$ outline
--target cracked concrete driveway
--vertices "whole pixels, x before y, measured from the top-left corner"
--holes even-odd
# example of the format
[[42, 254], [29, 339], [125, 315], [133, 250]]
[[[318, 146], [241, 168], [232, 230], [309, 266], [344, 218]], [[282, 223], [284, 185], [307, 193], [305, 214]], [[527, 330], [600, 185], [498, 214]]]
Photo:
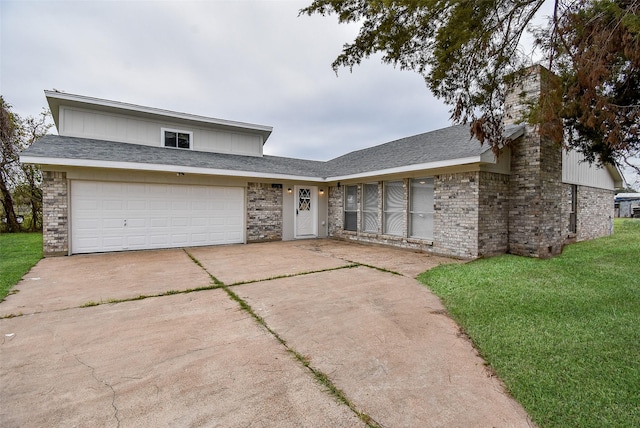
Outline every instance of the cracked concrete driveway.
[[532, 424], [522, 407], [509, 397], [444, 310], [438, 299], [414, 279], [417, 274], [436, 265], [455, 261], [407, 251], [326, 240], [301, 241], [93, 255], [45, 259], [35, 266], [16, 287], [17, 291], [0, 304], [0, 426], [105, 426], [336, 427], [371, 426], [396, 427], [526, 427]]

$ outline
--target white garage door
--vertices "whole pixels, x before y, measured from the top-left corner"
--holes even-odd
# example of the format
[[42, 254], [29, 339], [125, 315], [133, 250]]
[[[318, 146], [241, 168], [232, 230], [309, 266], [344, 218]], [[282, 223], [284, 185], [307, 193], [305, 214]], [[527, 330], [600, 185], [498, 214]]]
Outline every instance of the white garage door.
[[244, 242], [244, 188], [160, 184], [71, 181], [71, 253], [85, 253], [225, 244]]

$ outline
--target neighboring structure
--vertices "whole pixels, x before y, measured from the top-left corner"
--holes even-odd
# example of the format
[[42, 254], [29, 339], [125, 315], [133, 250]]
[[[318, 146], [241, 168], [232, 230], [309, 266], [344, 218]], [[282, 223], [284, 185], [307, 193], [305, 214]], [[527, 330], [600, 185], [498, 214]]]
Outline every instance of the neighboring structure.
[[[473, 258], [509, 252], [543, 258], [559, 253], [565, 243], [612, 234], [613, 190], [623, 181], [616, 168], [599, 168], [580, 162], [580, 158], [539, 137], [533, 128], [507, 123], [505, 133], [514, 143], [496, 159], [490, 150], [469, 137], [468, 126], [455, 126], [352, 152], [327, 162], [310, 161], [262, 155], [271, 127], [221, 120], [57, 92], [45, 92], [59, 135], [46, 135], [21, 155], [22, 162], [42, 165], [44, 180], [44, 255], [53, 255], [328, 237], [396, 246], [462, 258]], [[521, 92], [538, 97], [544, 90], [538, 68]], [[528, 100], [516, 95], [509, 100], [510, 112]]]
[[615, 217], [623, 217], [630, 218], [628, 217], [640, 218], [640, 193], [620, 193], [615, 196]]

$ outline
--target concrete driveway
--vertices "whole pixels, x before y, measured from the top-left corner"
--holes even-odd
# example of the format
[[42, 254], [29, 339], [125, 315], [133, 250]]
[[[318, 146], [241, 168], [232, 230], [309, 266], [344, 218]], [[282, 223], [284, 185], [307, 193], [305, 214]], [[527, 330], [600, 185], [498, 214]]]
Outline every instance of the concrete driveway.
[[438, 299], [414, 279], [418, 273], [437, 265], [456, 261], [407, 251], [326, 240], [301, 241], [65, 257], [45, 259], [35, 266], [0, 307], [0, 427], [72, 426], [146, 427], [150, 426], [289, 427], [349, 427], [362, 426], [405, 427], [526, 427], [532, 425], [523, 408], [506, 394], [501, 383], [486, 370], [484, 363], [447, 315]]

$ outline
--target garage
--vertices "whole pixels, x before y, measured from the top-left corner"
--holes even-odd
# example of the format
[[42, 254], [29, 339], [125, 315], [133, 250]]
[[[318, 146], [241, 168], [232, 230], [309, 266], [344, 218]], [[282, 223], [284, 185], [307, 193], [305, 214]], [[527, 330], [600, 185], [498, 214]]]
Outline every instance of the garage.
[[72, 180], [70, 189], [71, 215], [71, 253], [87, 253], [229, 244], [244, 242], [244, 189], [240, 187], [228, 187], [143, 183], [88, 181]]

